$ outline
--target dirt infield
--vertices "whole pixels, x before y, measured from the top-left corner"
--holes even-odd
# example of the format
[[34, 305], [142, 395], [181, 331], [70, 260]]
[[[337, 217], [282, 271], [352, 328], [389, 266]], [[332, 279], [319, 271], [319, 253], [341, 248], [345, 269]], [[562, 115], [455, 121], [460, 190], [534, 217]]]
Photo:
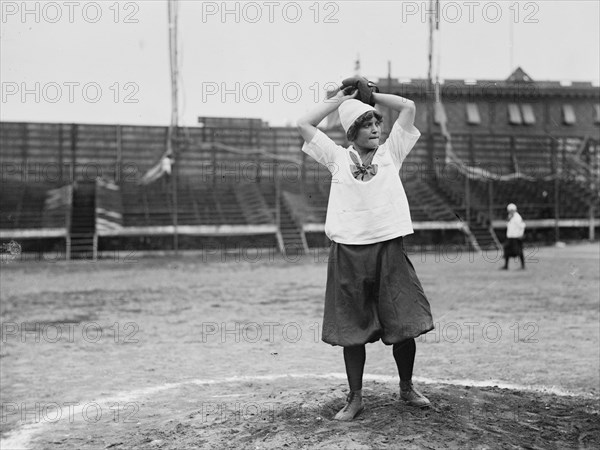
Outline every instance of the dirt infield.
[[416, 374], [419, 387], [431, 398], [434, 407], [423, 411], [410, 409], [398, 401], [396, 371], [390, 348], [380, 343], [368, 345], [365, 388], [367, 408], [356, 422], [346, 425], [330, 420], [342, 404], [346, 389], [341, 350], [319, 342], [326, 265], [322, 253], [294, 263], [269, 254], [239, 258], [235, 256], [143, 258], [94, 262], [17, 262], [2, 265], [0, 276], [2, 333], [0, 374], [2, 383], [2, 448], [451, 448], [594, 448], [600, 445], [599, 409], [599, 321], [600, 259], [597, 245], [579, 245], [562, 248], [529, 249], [527, 270], [498, 271], [501, 264], [493, 255], [441, 252], [410, 255], [431, 302], [436, 330], [418, 340]]

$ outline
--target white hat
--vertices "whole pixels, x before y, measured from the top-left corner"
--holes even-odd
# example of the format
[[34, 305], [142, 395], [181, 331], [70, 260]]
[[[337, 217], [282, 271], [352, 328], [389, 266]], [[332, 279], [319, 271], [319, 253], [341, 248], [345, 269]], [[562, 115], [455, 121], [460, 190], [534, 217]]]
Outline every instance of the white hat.
[[515, 204], [511, 203], [507, 205], [507, 211], [517, 211], [517, 206]]
[[346, 133], [349, 129], [360, 116], [369, 111], [377, 111], [374, 107], [355, 99], [348, 99], [341, 104], [338, 109], [339, 113], [340, 121]]

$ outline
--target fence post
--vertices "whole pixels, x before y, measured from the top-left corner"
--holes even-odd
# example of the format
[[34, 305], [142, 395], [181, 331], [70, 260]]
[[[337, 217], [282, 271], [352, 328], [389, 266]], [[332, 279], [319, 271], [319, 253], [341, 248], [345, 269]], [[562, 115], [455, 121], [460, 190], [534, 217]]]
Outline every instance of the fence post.
[[178, 183], [178, 172], [180, 155], [179, 150], [179, 127], [175, 126], [172, 130], [173, 132], [169, 137], [172, 147], [172, 151], [171, 156], [173, 160], [171, 167], [172, 193], [173, 205], [173, 224], [174, 228], [173, 241], [175, 255], [178, 256], [178, 189], [177, 191]]
[[28, 165], [28, 124], [24, 123], [22, 129], [22, 135], [21, 158], [22, 162], [21, 167], [23, 173], [21, 179], [28, 183], [28, 174], [29, 170]]
[[274, 167], [275, 189], [275, 215], [276, 225], [279, 230], [280, 228], [280, 202], [281, 192], [280, 179], [279, 168], [277, 160], [274, 160]]
[[212, 174], [213, 192], [215, 188], [216, 189], [217, 166], [217, 153], [216, 155], [217, 150], [215, 145], [214, 144], [214, 138], [211, 142], [213, 143], [212, 148]]
[[58, 148], [58, 158], [59, 170], [60, 184], [61, 186], [64, 182], [63, 165], [64, 165], [63, 158], [63, 148], [64, 140], [63, 131], [63, 127], [62, 123], [58, 125], [58, 141], [59, 139]]
[[471, 221], [470, 218], [470, 206], [471, 201], [470, 196], [470, 185], [468, 173], [465, 176], [465, 194], [466, 220], [469, 225]]
[[594, 241], [595, 237], [595, 227], [594, 206], [593, 199], [590, 203], [589, 208], [589, 236], [588, 236], [590, 241]]
[[554, 224], [555, 232], [555, 242], [559, 242], [560, 240], [559, 218], [560, 216], [559, 192], [560, 184], [558, 167], [558, 163], [557, 146], [556, 141], [552, 140], [551, 150], [553, 167], [554, 181], [554, 212], [555, 226]]
[[517, 161], [516, 152], [516, 141], [515, 136], [510, 136], [510, 156], [512, 168], [513, 173], [518, 173], [519, 170]]
[[275, 218], [276, 224], [278, 245], [281, 252], [285, 257], [285, 246], [281, 232], [281, 190], [279, 170], [279, 166], [277, 161], [275, 158], [274, 162], [275, 190]]
[[120, 183], [121, 178], [122, 156], [122, 130], [121, 125], [116, 125], [116, 157], [114, 177], [116, 184]]
[[490, 223], [490, 227], [494, 228], [493, 227], [494, 214], [493, 205], [493, 181], [491, 178], [488, 184], [488, 215]]
[[304, 187], [306, 183], [306, 153], [304, 152], [300, 152], [301, 154], [301, 185], [302, 191], [304, 191]]
[[[589, 177], [589, 183], [590, 191], [594, 194], [596, 193], [599, 185], [598, 181], [600, 181], [598, 170], [595, 170], [592, 162], [592, 154], [596, 155], [598, 150], [598, 142], [594, 142], [594, 146], [595, 152], [592, 152], [592, 143], [588, 139], [585, 150], [581, 154], [585, 154], [586, 162], [590, 166]], [[589, 211], [589, 240], [592, 241], [595, 239], [595, 197], [593, 194], [590, 198]]]
[[472, 133], [470, 133], [468, 139], [468, 144], [469, 164], [475, 166], [476, 162], [474, 152], [474, 137]]
[[[431, 129], [428, 133], [427, 140], [426, 139], [427, 144], [428, 156], [428, 162], [431, 170], [435, 170], [436, 165], [435, 162], [435, 144], [433, 132]], [[445, 159], [445, 154], [444, 156], [444, 161]]]
[[78, 128], [77, 124], [71, 124], [71, 159], [70, 182], [76, 182], [76, 164], [77, 160], [76, 156], [77, 140], [77, 136]]

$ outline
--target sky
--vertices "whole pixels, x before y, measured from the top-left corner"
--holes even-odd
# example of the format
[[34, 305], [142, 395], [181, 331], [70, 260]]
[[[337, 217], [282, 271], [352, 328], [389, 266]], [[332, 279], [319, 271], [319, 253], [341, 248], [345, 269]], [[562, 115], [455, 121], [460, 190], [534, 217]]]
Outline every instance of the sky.
[[[215, 2], [180, 0], [179, 5], [179, 125], [195, 126], [199, 116], [260, 118], [275, 126], [288, 125], [325, 98], [326, 89], [355, 74], [357, 58], [360, 62], [360, 74], [371, 79], [387, 78], [389, 63], [393, 79], [426, 78], [428, 69], [428, 1], [297, 1]], [[1, 1], [0, 43], [1, 120], [8, 121], [161, 125], [168, 125], [171, 117], [171, 87], [169, 61], [167, 2], [162, 0], [136, 1]], [[597, 0], [485, 1], [441, 1], [436, 63], [441, 79], [505, 79], [519, 65], [535, 80], [590, 81], [598, 85], [600, 78], [600, 4]]]

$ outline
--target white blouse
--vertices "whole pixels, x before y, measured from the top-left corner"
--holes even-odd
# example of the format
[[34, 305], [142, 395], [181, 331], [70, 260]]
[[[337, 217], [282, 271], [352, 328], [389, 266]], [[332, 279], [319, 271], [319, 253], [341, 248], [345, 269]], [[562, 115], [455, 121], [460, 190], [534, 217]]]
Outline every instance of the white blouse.
[[409, 133], [396, 122], [386, 142], [379, 146], [371, 163], [377, 166], [377, 174], [367, 181], [357, 180], [352, 174], [353, 161], [350, 156], [350, 151], [357, 153], [352, 147], [347, 149], [335, 143], [319, 129], [310, 143], [303, 144], [302, 150], [318, 162], [326, 166], [332, 174], [332, 179], [325, 226], [326, 235], [336, 243], [362, 245], [385, 241], [413, 233], [412, 223], [407, 198], [399, 174], [402, 163], [421, 135], [419, 131], [415, 134]]

